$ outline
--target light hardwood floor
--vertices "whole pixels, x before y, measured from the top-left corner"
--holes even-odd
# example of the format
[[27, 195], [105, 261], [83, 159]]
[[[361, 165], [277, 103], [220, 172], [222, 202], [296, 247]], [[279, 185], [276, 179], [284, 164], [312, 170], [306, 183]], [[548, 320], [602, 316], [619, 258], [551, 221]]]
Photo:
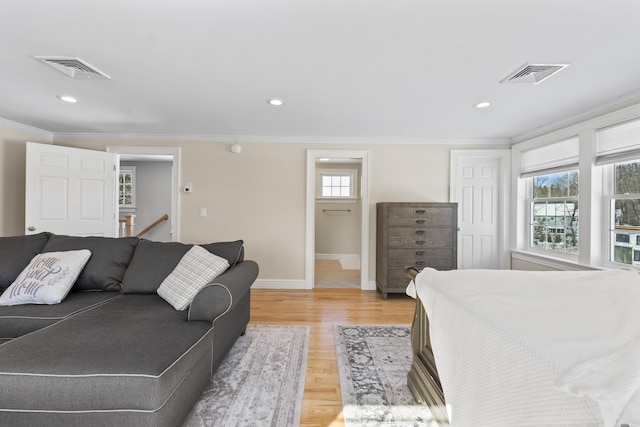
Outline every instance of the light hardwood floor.
[[315, 273], [314, 284], [315, 288], [351, 288], [360, 289], [360, 269], [343, 269], [339, 260], [315, 260]]
[[341, 395], [333, 334], [333, 325], [411, 325], [416, 302], [403, 294], [390, 294], [388, 300], [383, 300], [378, 292], [353, 289], [276, 290], [256, 289], [251, 291], [251, 324], [298, 325], [310, 326], [309, 352], [301, 421], [301, 427], [336, 426], [344, 426]]

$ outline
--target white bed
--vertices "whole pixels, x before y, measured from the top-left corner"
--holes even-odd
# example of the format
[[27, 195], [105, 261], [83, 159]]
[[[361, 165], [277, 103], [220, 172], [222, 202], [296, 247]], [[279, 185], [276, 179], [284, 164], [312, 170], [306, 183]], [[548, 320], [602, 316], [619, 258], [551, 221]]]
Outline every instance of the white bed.
[[[532, 272], [505, 270], [465, 270], [439, 271], [427, 268], [415, 276], [415, 289], [428, 317], [430, 341], [452, 426], [607, 426], [640, 426], [640, 275], [625, 270], [577, 272]], [[414, 364], [423, 364], [425, 356], [414, 357]]]

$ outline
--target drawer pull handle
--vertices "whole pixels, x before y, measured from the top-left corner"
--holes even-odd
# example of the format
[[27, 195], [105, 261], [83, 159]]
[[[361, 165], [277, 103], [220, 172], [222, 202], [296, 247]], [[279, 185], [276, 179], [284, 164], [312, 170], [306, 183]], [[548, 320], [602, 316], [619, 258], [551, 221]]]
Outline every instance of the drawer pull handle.
[[419, 261], [415, 262], [415, 265], [420, 265], [418, 266], [426, 265], [426, 262], [424, 261]]
[[420, 235], [424, 235], [426, 232], [423, 230], [419, 230], [415, 232], [415, 234]]
[[419, 245], [423, 245], [427, 242], [425, 241], [422, 240], [414, 242]]
[[426, 211], [422, 209], [418, 210], [416, 210], [416, 213], [419, 214], [424, 214]]
[[416, 251], [415, 254], [419, 256], [424, 255], [425, 253], [425, 251]]
[[416, 220], [415, 222], [418, 224], [423, 224], [427, 221], [423, 220]]

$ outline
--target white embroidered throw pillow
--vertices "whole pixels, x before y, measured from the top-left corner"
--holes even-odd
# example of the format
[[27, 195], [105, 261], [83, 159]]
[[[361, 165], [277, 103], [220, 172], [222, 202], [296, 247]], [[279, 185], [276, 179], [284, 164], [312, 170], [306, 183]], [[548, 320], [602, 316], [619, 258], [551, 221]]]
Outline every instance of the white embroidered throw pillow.
[[177, 310], [182, 311], [186, 309], [191, 303], [198, 292], [214, 279], [228, 269], [229, 263], [226, 259], [213, 254], [200, 246], [194, 245], [182, 258], [175, 268], [164, 280], [158, 288], [157, 293]]
[[90, 250], [83, 249], [79, 250], [41, 253], [35, 256], [10, 286], [4, 292], [0, 297], [0, 305], [5, 306], [24, 304], [59, 304], [66, 296], [92, 254]]

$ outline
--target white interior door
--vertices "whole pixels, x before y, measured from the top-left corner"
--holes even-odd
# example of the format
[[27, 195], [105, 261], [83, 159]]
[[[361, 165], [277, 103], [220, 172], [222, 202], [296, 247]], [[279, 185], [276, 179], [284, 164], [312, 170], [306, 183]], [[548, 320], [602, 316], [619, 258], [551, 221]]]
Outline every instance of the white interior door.
[[32, 234], [47, 231], [59, 234], [86, 236], [88, 235], [112, 237], [117, 236], [117, 196], [116, 192], [117, 156], [111, 153], [28, 142], [26, 150], [26, 179], [25, 234]]
[[463, 269], [477, 268], [488, 269], [506, 268], [509, 261], [505, 259], [506, 209], [506, 186], [508, 182], [509, 160], [508, 150], [452, 150], [451, 181], [451, 201], [459, 203], [458, 214], [459, 227], [458, 240], [458, 268]]

